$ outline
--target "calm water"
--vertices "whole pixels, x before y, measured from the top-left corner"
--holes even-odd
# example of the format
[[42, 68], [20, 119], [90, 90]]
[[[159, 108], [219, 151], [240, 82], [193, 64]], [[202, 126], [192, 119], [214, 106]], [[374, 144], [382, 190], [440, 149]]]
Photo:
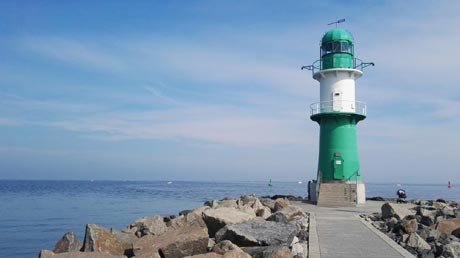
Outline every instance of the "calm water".
[[[285, 194], [300, 196], [305, 196], [306, 190], [306, 184], [279, 182], [273, 182], [273, 187], [268, 187], [266, 182], [174, 182], [170, 184], [163, 182], [81, 181], [0, 181], [0, 258], [27, 257], [38, 257], [38, 252], [42, 249], [53, 249], [55, 244], [65, 232], [74, 231], [82, 240], [84, 236], [85, 224], [92, 223], [122, 229], [136, 219], [143, 216], [176, 214], [182, 210], [201, 206], [204, 201], [214, 199], [221, 199], [225, 197], [238, 197], [242, 195], [254, 193], [260, 196], [264, 195]], [[444, 185], [412, 185], [401, 186], [407, 191], [409, 199], [434, 199], [441, 198], [460, 201], [460, 186], [449, 189]], [[395, 184], [366, 184], [367, 196], [395, 197], [395, 193], [398, 188]]]

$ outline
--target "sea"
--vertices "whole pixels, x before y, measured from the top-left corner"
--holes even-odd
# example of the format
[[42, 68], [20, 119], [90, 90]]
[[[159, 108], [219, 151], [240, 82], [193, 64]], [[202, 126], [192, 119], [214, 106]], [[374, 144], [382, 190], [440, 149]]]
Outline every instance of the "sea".
[[[37, 257], [41, 249], [53, 250], [56, 243], [66, 232], [75, 232], [83, 241], [86, 224], [96, 224], [109, 228], [123, 229], [133, 221], [141, 217], [157, 215], [177, 215], [180, 211], [201, 206], [205, 201], [251, 194], [261, 196], [278, 194], [299, 196], [306, 197], [307, 184], [300, 182], [272, 182], [272, 186], [268, 186], [268, 182], [196, 182], [176, 181], [172, 182], [162, 181], [36, 181], [14, 180], [0, 180], [0, 258], [24, 258]], [[422, 199], [433, 200], [441, 198], [447, 200], [460, 201], [460, 186], [454, 186], [449, 189], [446, 184], [378, 184], [366, 183], [366, 193], [367, 197], [376, 196], [391, 198], [396, 198], [396, 191], [400, 188], [405, 189], [409, 199]]]

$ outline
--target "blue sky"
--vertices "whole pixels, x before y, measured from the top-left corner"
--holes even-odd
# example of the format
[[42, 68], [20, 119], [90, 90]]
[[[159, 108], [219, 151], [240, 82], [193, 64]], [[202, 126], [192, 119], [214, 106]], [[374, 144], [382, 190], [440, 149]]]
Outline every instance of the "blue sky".
[[309, 119], [309, 104], [319, 101], [319, 86], [309, 72], [299, 70], [302, 65], [309, 65], [319, 58], [319, 40], [330, 27], [326, 24], [338, 18], [347, 18], [342, 27], [354, 34], [356, 57], [377, 63], [357, 81], [357, 99], [368, 103], [368, 118], [358, 125], [359, 152], [364, 180], [368, 182], [396, 182], [429, 183], [460, 182], [458, 156], [460, 145], [459, 129], [460, 92], [458, 82], [460, 2], [455, 1], [256, 1], [0, 1], [0, 179], [104, 179], [127, 180], [257, 180], [304, 181], [316, 177], [319, 127]]

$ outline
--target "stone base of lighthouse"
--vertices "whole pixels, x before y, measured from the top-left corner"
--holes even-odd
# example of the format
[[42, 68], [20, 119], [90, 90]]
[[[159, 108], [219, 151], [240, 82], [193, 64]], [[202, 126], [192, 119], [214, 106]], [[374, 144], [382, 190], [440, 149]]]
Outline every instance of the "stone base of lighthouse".
[[330, 182], [324, 182], [319, 185], [317, 191], [317, 205], [323, 207], [355, 207], [360, 204], [364, 204], [366, 200], [365, 191], [365, 186], [364, 182], [348, 181], [334, 181]]

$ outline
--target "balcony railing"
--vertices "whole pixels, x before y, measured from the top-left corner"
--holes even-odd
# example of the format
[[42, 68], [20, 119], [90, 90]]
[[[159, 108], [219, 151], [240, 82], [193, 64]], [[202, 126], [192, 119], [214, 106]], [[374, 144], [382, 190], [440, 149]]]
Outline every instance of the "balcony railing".
[[[373, 66], [376, 65], [372, 62], [364, 62], [360, 59], [356, 58], [353, 58], [353, 69], [357, 69], [358, 70], [363, 71], [363, 69], [369, 66]], [[302, 71], [304, 69], [311, 70], [313, 75], [317, 72], [324, 69], [323, 68], [322, 60], [320, 59], [316, 61], [311, 65], [307, 66], [303, 66], [301, 67]]]
[[330, 113], [337, 112], [354, 113], [362, 115], [366, 115], [367, 111], [367, 106], [365, 102], [358, 101], [336, 100], [330, 101], [324, 101], [311, 104], [310, 107], [311, 115], [322, 113]]

